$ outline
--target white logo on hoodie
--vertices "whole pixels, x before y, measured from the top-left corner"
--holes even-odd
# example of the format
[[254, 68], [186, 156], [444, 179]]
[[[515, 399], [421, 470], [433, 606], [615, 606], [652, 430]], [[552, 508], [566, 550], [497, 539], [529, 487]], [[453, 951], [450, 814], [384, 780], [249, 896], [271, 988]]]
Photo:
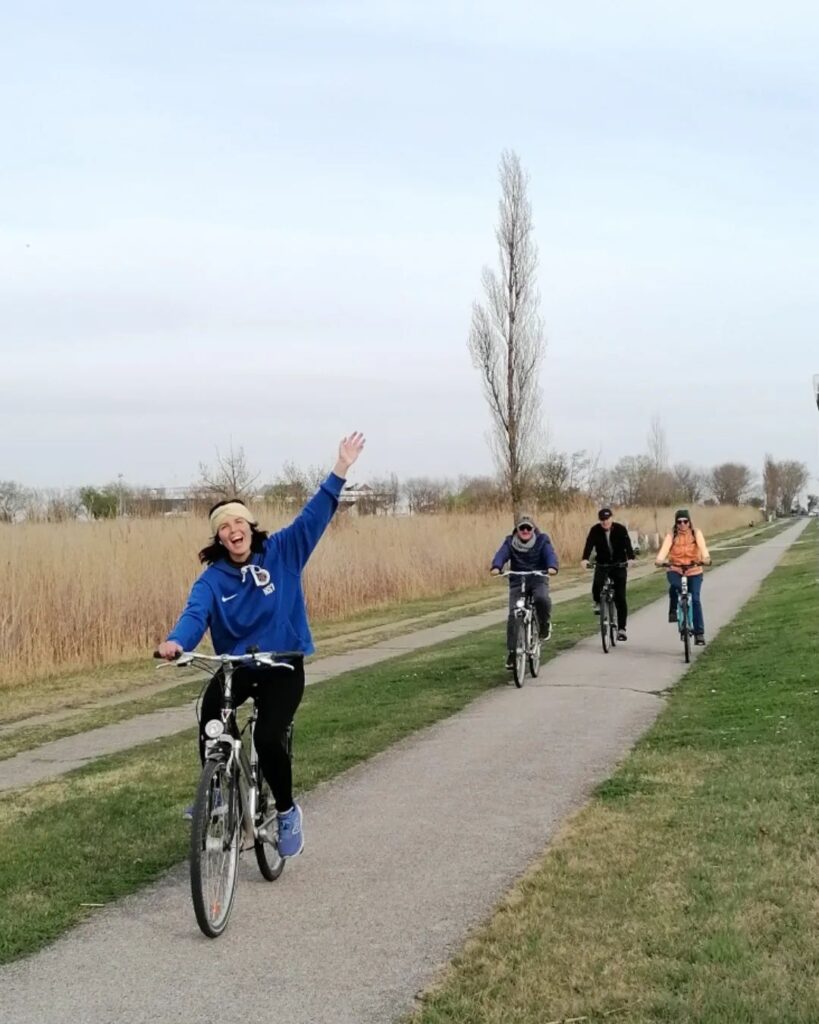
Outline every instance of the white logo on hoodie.
[[269, 572], [262, 567], [255, 565], [247, 565], [241, 567], [242, 582], [244, 583], [246, 579], [246, 574], [250, 573], [253, 578], [255, 585], [259, 587], [263, 587], [272, 586]]

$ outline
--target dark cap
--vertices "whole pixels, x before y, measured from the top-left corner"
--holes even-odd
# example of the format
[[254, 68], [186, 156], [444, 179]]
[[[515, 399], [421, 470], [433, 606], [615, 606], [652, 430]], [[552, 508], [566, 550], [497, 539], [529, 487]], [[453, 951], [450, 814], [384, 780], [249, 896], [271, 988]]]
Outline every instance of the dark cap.
[[598, 512], [598, 519], [603, 520], [611, 518], [613, 514], [611, 508], [607, 507], [602, 507]]
[[681, 518], [685, 518], [690, 520], [690, 514], [688, 509], [678, 509], [675, 513], [674, 517], [675, 521]]

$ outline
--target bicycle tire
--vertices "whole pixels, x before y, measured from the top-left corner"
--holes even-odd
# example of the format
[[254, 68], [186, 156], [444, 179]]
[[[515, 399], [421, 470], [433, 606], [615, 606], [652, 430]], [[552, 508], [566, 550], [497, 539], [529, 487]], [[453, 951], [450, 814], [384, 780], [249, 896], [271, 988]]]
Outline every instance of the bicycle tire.
[[684, 649], [684, 659], [686, 664], [690, 663], [691, 654], [690, 649], [691, 632], [689, 626], [689, 618], [688, 599], [681, 599], [681, 606], [682, 610], [681, 621], [682, 622], [681, 631]]
[[533, 612], [531, 623], [531, 644], [529, 645], [528, 662], [530, 675], [535, 679], [538, 675], [540, 666], [541, 648], [542, 642], [540, 636], [540, 631], [537, 613]]
[[609, 650], [608, 610], [608, 604], [604, 595], [602, 595], [600, 605], [600, 629], [603, 652], [608, 654]]
[[617, 640], [618, 622], [616, 608], [613, 598], [611, 598], [609, 602], [609, 627], [610, 645], [611, 649], [615, 648], [617, 644]]
[[[266, 839], [257, 837], [254, 841], [254, 851], [259, 869], [263, 877], [269, 882], [277, 880], [281, 875], [284, 869], [286, 860], [278, 853], [277, 836]], [[257, 825], [262, 826], [266, 821], [268, 830], [277, 831], [275, 806], [270, 789], [261, 772], [258, 790], [259, 807], [257, 815]]]
[[234, 900], [238, 877], [240, 821], [239, 812], [238, 783], [234, 772], [229, 773], [227, 761], [221, 758], [206, 761], [201, 774], [194, 805], [190, 846], [190, 876], [192, 901], [197, 922], [202, 932], [211, 939], [222, 934], [227, 925]]
[[519, 617], [516, 622], [515, 635], [515, 655], [513, 661], [513, 676], [516, 688], [522, 688], [524, 684], [525, 678], [527, 655], [526, 648], [526, 627], [523, 619]]

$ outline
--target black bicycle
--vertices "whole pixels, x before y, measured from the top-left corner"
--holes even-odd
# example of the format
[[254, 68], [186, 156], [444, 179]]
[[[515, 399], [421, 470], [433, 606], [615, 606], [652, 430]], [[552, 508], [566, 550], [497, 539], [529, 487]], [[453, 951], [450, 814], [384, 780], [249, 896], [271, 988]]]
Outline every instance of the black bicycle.
[[[614, 585], [612, 576], [608, 573], [601, 590], [600, 599], [600, 628], [602, 647], [605, 654], [616, 647], [619, 627], [615, 598]], [[598, 563], [588, 568], [606, 570], [627, 568], [628, 562], [604, 564]]]
[[[262, 876], [271, 883], [281, 876], [285, 863], [278, 850], [278, 820], [272, 793], [259, 768], [254, 732], [258, 709], [254, 698], [245, 724], [240, 726], [231, 683], [236, 668], [243, 666], [260, 666], [293, 670], [293, 665], [268, 651], [235, 656], [182, 652], [171, 664], [179, 667], [194, 666], [212, 673], [223, 672], [224, 688], [221, 718], [205, 722], [205, 759], [193, 807], [190, 847], [190, 876], [192, 901], [197, 922], [205, 936], [216, 938], [225, 930], [235, 897], [240, 853], [252, 846]], [[292, 761], [293, 727], [291, 722], [287, 735], [287, 750]]]
[[537, 613], [533, 601], [533, 593], [527, 586], [527, 576], [548, 576], [548, 571], [508, 571], [498, 574], [502, 576], [518, 576], [522, 578], [521, 596], [517, 599], [514, 611], [515, 618], [513, 676], [516, 687], [520, 688], [524, 685], [527, 663], [532, 677], [536, 678], [539, 672], [541, 652], [541, 640]]
[[707, 564], [702, 562], [675, 565], [665, 562], [661, 564], [665, 568], [680, 572], [681, 578], [680, 592], [677, 603], [677, 621], [679, 633], [684, 647], [684, 659], [686, 663], [690, 663], [691, 651], [691, 639], [694, 635], [693, 622], [693, 608], [686, 575], [687, 571], [696, 567], [701, 567]]

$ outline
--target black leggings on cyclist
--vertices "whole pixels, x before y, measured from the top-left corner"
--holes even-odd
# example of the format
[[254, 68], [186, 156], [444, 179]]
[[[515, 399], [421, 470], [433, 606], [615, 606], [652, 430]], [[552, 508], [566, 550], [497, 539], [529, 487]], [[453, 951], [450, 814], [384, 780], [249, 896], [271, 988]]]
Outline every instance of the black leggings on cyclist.
[[595, 567], [592, 589], [592, 596], [595, 603], [599, 603], [601, 592], [607, 576], [611, 577], [614, 589], [614, 596], [619, 628], [625, 630], [627, 622], [628, 611], [626, 598], [627, 568], [619, 568], [607, 569]]
[[[293, 670], [262, 667], [254, 669], [240, 667], [234, 672], [232, 687], [236, 708], [252, 695], [257, 701], [258, 711], [255, 740], [261, 770], [271, 789], [278, 811], [283, 812], [293, 806], [292, 771], [287, 749], [287, 730], [302, 699], [305, 683], [303, 658], [287, 658], [294, 666]], [[203, 696], [201, 705], [199, 746], [200, 759], [204, 759], [204, 724], [211, 719], [220, 719], [223, 705], [223, 677], [220, 671], [211, 680]]]

